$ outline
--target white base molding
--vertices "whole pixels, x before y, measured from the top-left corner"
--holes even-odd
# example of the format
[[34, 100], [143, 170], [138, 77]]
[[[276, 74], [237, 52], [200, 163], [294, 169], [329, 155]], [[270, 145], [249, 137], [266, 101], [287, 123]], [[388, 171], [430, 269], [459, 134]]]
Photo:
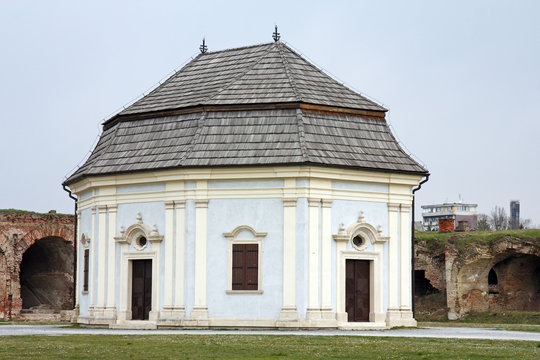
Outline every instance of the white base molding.
[[388, 327], [385, 322], [346, 322], [344, 323], [338, 323], [338, 329], [343, 330], [367, 330], [384, 329], [388, 329]]
[[175, 310], [161, 311], [159, 320], [139, 320], [121, 319], [125, 316], [131, 316], [130, 312], [118, 312], [118, 319], [92, 316], [77, 316], [77, 323], [91, 325], [107, 325], [111, 328], [120, 329], [154, 329], [162, 327], [195, 328], [252, 328], [317, 329], [361, 330], [372, 329], [386, 329], [399, 326], [416, 327], [417, 323], [410, 311], [390, 311], [386, 313], [375, 313], [369, 314], [377, 321], [361, 322], [348, 322], [347, 313], [319, 312], [320, 318], [297, 318], [297, 313], [292, 311], [282, 312], [279, 319], [231, 318], [209, 318], [206, 310], [199, 309], [191, 312], [191, 318], [185, 318], [185, 311]]
[[319, 320], [322, 318], [321, 315], [321, 310], [319, 309], [312, 309], [308, 308], [306, 312], [306, 320]]
[[157, 329], [157, 325], [156, 322], [152, 321], [140, 320], [129, 320], [127, 321], [119, 321], [116, 323], [109, 326], [112, 329], [129, 329], [146, 330], [150, 330]]
[[117, 316], [116, 312], [116, 308], [106, 308], [103, 312], [103, 316], [106, 318], [110, 318], [116, 320]]
[[169, 325], [173, 326], [180, 321], [184, 320], [185, 318], [185, 312], [184, 308], [170, 308], [168, 309], [164, 309], [164, 310], [160, 312], [159, 318], [158, 325]]
[[337, 312], [336, 315], [336, 319], [338, 323], [346, 323], [348, 320], [348, 314], [345, 312], [341, 313]]
[[326, 320], [330, 320], [335, 321], [336, 319], [336, 314], [331, 310], [333, 309], [321, 309], [320, 315], [321, 313], [321, 319]]
[[417, 321], [414, 319], [412, 311], [408, 310], [404, 310], [392, 309], [393, 310], [388, 310], [386, 318], [386, 323], [388, 327], [417, 327]]
[[289, 308], [283, 308], [281, 309], [279, 321], [297, 321], [298, 319], [298, 313], [296, 307], [293, 307]]
[[131, 320], [132, 315], [131, 311], [118, 311], [117, 316], [117, 320], [120, 321], [124, 321]]
[[386, 316], [386, 323], [389, 327], [400, 326], [401, 318], [401, 313], [399, 309], [388, 309]]

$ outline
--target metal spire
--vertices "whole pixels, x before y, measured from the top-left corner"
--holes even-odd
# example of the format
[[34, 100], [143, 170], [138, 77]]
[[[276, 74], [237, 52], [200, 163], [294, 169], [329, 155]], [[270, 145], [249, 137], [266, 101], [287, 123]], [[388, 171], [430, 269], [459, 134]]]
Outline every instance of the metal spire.
[[199, 49], [201, 50], [199, 51], [203, 54], [207, 52], [208, 48], [205, 44], [205, 38], [203, 38], [202, 44]]
[[273, 37], [273, 38], [275, 42], [279, 41], [280, 37], [280, 33], [278, 33], [278, 28], [276, 24], [275, 26], [275, 30], [272, 37]]

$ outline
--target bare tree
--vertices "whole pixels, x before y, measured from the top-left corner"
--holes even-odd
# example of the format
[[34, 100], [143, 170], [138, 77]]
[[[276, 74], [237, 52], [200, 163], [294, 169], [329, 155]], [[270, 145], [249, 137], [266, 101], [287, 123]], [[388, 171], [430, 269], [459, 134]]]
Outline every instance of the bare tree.
[[531, 219], [524, 219], [521, 221], [520, 228], [521, 229], [528, 229], [533, 227]]
[[505, 211], [502, 207], [495, 206], [495, 207], [491, 212], [491, 223], [493, 230], [504, 230], [508, 228], [508, 225], [509, 221]]
[[477, 230], [480, 231], [486, 231], [491, 229], [490, 222], [489, 224], [489, 219], [488, 215], [484, 214], [478, 214], [477, 219]]

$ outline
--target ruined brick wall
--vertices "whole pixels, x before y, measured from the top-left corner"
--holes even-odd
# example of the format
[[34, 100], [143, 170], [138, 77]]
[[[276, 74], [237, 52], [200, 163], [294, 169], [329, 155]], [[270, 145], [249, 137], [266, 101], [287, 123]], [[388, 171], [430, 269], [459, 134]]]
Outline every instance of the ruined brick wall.
[[[506, 310], [529, 311], [540, 311], [540, 288], [535, 280], [535, 273], [540, 267], [540, 242], [525, 241], [507, 236], [492, 243], [465, 246], [461, 249], [447, 243], [446, 258], [447, 292], [447, 299], [450, 319], [459, 318], [471, 311], [502, 311]], [[489, 285], [489, 274], [492, 269], [495, 274], [496, 284]]]
[[425, 277], [433, 287], [439, 291], [444, 291], [446, 286], [444, 263], [445, 259], [444, 254], [432, 247], [426, 246], [426, 244], [416, 244], [415, 251], [415, 270], [423, 270], [425, 274]]
[[540, 239], [530, 240], [525, 240], [510, 236], [504, 236], [494, 241], [455, 240], [451, 238], [446, 244], [436, 240], [415, 241], [415, 270], [425, 271], [425, 278], [440, 292], [445, 293], [449, 319], [457, 319], [472, 311], [503, 311], [508, 310], [531, 311], [540, 311]]
[[[73, 247], [75, 217], [71, 215], [49, 214], [44, 214], [16, 211], [0, 211], [0, 318], [17, 318], [21, 312], [23, 304], [21, 296], [20, 271], [21, 262], [26, 251], [40, 239], [52, 239], [61, 244], [66, 243]], [[65, 255], [53, 258], [59, 261], [74, 261], [72, 256], [70, 260]], [[70, 275], [67, 271], [63, 276], [72, 276], [69, 280], [73, 285], [73, 271]]]

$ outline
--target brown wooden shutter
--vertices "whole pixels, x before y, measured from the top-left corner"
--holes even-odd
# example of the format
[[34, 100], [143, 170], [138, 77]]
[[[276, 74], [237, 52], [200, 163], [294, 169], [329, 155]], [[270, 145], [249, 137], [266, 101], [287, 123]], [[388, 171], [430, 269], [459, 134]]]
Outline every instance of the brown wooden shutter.
[[232, 275], [232, 290], [258, 290], [258, 244], [233, 244]]
[[232, 290], [242, 290], [244, 285], [244, 279], [245, 277], [243, 264], [244, 262], [244, 244], [233, 244], [232, 275]]
[[245, 265], [246, 277], [245, 290], [258, 290], [258, 244], [245, 244]]
[[85, 249], [84, 252], [84, 259], [83, 278], [83, 291], [87, 292], [88, 290], [89, 270], [89, 249]]

